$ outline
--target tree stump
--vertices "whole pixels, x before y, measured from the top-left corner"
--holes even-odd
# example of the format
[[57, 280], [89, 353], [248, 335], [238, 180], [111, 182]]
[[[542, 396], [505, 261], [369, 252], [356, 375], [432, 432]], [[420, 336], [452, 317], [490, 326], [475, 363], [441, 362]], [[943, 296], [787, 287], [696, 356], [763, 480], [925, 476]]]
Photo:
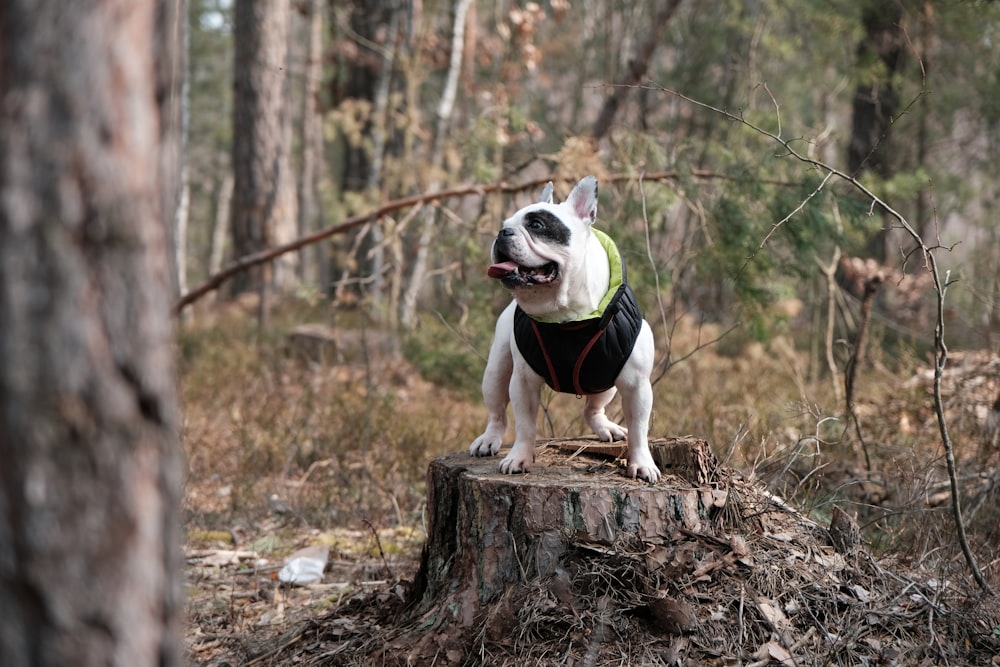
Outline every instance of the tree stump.
[[663, 475], [655, 486], [624, 477], [624, 466], [616, 461], [625, 454], [624, 444], [602, 443], [594, 439], [568, 439], [539, 442], [535, 464], [527, 474], [501, 475], [496, 457], [476, 458], [462, 452], [433, 460], [428, 469], [428, 534], [411, 600], [420, 614], [437, 610], [449, 618], [428, 619], [436, 625], [457, 623], [464, 627], [473, 626], [480, 611], [498, 599], [511, 585], [553, 575], [566, 554], [583, 544], [593, 548], [608, 547], [632, 540], [636, 543], [682, 531], [692, 533], [711, 532], [711, 518], [726, 502], [726, 492], [713, 483], [717, 463], [706, 441], [689, 437], [652, 440], [651, 449]]

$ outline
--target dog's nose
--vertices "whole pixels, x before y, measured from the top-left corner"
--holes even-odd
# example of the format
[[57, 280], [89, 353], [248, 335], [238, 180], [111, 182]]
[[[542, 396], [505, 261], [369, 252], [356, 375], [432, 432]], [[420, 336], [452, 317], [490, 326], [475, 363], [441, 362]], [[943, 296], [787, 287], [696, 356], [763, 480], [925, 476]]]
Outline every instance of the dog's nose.
[[499, 233], [498, 237], [512, 236], [517, 232], [512, 228], [502, 228]]

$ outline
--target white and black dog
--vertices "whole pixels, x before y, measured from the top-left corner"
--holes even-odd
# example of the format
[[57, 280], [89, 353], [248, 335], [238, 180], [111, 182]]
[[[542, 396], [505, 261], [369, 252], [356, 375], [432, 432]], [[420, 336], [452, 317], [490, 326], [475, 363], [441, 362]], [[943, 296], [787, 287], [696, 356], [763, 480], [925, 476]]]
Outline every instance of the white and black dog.
[[[655, 483], [661, 476], [647, 445], [652, 399], [650, 376], [654, 361], [654, 338], [626, 281], [624, 263], [612, 239], [595, 228], [598, 181], [591, 175], [579, 181], [563, 204], [553, 204], [551, 182], [546, 186], [538, 203], [524, 207], [504, 222], [492, 248], [488, 276], [500, 280], [515, 298], [499, 317], [483, 380], [483, 397], [490, 414], [485, 432], [470, 445], [470, 453], [477, 456], [497, 455], [506, 429], [508, 401], [513, 404], [516, 434], [510, 453], [499, 463], [503, 473], [525, 472], [533, 462], [541, 387], [546, 382], [556, 391], [586, 396], [583, 417], [602, 441], [627, 439], [627, 475]], [[620, 391], [627, 429], [609, 420], [604, 410], [616, 393]]]

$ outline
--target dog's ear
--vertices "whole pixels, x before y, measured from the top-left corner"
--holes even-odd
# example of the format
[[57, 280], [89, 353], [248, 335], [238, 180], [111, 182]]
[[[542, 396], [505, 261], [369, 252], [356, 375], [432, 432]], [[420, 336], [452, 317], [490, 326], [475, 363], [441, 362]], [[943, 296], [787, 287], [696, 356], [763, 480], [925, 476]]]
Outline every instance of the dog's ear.
[[550, 180], [545, 186], [542, 191], [539, 198], [539, 203], [549, 204], [553, 204], [553, 184]]
[[596, 219], [598, 184], [597, 179], [593, 176], [586, 176], [577, 183], [564, 203], [568, 204], [579, 217], [593, 224]]

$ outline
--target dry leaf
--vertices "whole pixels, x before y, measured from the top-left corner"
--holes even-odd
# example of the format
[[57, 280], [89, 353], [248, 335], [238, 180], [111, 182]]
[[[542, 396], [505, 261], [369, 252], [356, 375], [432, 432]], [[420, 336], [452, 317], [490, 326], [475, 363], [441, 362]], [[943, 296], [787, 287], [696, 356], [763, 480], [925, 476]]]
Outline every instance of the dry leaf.
[[789, 620], [777, 605], [775, 601], [762, 597], [756, 599], [756, 606], [770, 626], [777, 631], [785, 630], [791, 627]]
[[790, 652], [778, 643], [773, 641], [770, 641], [761, 646], [757, 653], [757, 657], [762, 660], [768, 658], [777, 661], [782, 664], [791, 667], [795, 667], [796, 664]]

